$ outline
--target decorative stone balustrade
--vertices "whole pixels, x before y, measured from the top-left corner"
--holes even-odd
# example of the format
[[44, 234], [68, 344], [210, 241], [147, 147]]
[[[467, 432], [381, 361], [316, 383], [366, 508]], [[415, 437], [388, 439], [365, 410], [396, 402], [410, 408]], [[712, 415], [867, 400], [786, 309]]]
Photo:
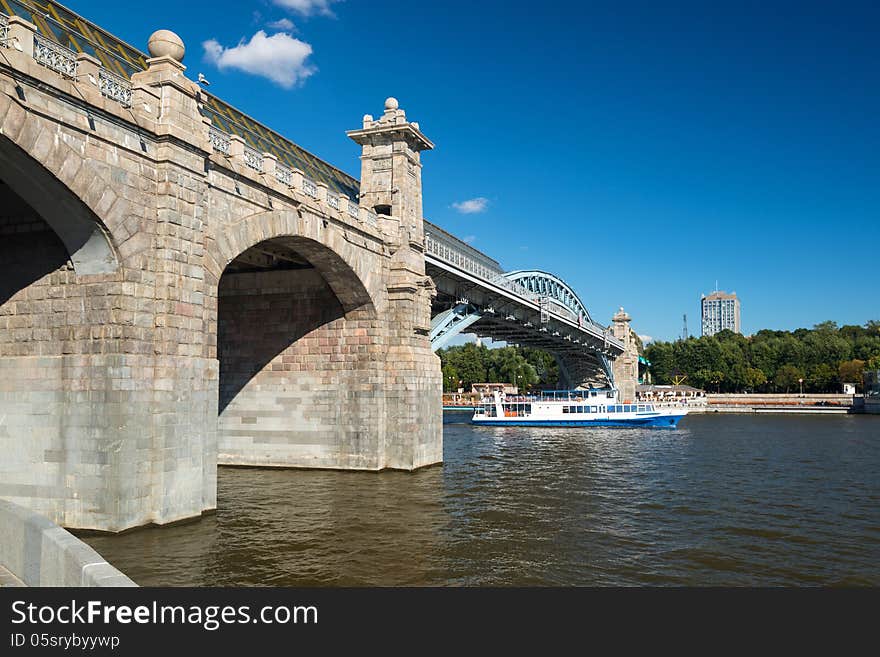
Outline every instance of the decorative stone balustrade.
[[[351, 218], [374, 227], [378, 227], [378, 218], [372, 211], [353, 202], [345, 197], [329, 191], [327, 184], [308, 179], [299, 169], [292, 169], [278, 161], [274, 163], [274, 177], [280, 183], [290, 188], [298, 190], [318, 203], [326, 205], [332, 210], [338, 212], [346, 212]], [[230, 135], [214, 127], [209, 127], [209, 139], [213, 150], [227, 157], [235, 158], [232, 147], [232, 141], [243, 141], [240, 137]], [[249, 146], [245, 145], [241, 157], [246, 167], [256, 172], [272, 174], [271, 169], [266, 170], [265, 161], [269, 156], [274, 161], [275, 157], [261, 153]]]
[[34, 36], [33, 55], [35, 60], [40, 64], [58, 73], [67, 78], [74, 79], [76, 78], [78, 64], [75, 52], [35, 34]]
[[[80, 59], [81, 55], [34, 32], [32, 43], [32, 53], [34, 61], [68, 80], [77, 81], [80, 70]], [[101, 94], [127, 108], [132, 106], [132, 86], [129, 80], [98, 65], [96, 78], [90, 72], [88, 76], [89, 83], [98, 87]], [[0, 12], [0, 47], [13, 48], [21, 52], [31, 53], [31, 47], [24, 48], [19, 35], [12, 36], [8, 16]]]
[[248, 146], [245, 146], [243, 154], [245, 164], [248, 168], [261, 173], [264, 171], [264, 157], [260, 152]]
[[131, 107], [132, 87], [129, 81], [102, 68], [98, 74], [99, 87], [102, 95], [118, 102], [124, 107]]
[[281, 184], [289, 186], [292, 185], [293, 175], [291, 168], [277, 162], [275, 170], [275, 174], [276, 178]]
[[230, 155], [231, 141], [230, 136], [214, 128], [210, 128], [209, 133], [209, 139], [214, 150], [224, 155]]

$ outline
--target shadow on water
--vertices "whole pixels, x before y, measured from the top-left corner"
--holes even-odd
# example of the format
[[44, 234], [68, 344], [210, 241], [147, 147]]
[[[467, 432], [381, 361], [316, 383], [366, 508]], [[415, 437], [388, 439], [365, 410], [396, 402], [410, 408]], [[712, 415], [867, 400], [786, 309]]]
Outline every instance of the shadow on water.
[[435, 585], [880, 585], [880, 417], [689, 416], [677, 430], [475, 428], [466, 423], [469, 414], [451, 413], [444, 418], [445, 465], [413, 473], [366, 473], [289, 470], [220, 469], [218, 512], [190, 525], [139, 530], [125, 535], [87, 537], [88, 542], [139, 583], [151, 585], [286, 585], [292, 586]]

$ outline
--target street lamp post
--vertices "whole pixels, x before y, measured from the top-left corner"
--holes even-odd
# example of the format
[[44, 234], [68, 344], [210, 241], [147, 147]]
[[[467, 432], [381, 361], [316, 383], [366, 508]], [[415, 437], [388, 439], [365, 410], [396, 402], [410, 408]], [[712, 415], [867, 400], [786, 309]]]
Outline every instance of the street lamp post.
[[800, 396], [803, 397], [803, 378], [799, 378], [800, 390]]

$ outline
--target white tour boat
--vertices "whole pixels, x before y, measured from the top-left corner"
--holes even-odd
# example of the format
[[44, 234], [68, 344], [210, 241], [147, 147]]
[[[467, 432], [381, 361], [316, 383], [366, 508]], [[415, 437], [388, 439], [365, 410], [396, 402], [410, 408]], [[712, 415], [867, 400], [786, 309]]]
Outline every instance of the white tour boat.
[[474, 425], [497, 426], [611, 426], [640, 426], [674, 428], [687, 413], [687, 407], [679, 404], [658, 404], [651, 402], [619, 403], [617, 389], [589, 389], [584, 390], [546, 391], [533, 395], [505, 395], [496, 391], [492, 397], [484, 397], [476, 409], [471, 421]]

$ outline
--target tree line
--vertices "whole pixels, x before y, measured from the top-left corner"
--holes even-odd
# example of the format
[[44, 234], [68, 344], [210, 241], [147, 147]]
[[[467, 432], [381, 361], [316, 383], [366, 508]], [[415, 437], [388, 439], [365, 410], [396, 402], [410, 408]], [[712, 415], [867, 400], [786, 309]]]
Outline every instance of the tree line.
[[804, 392], [840, 392], [842, 383], [861, 383], [864, 369], [880, 369], [880, 321], [872, 320], [861, 326], [848, 325], [839, 327], [835, 322], [824, 322], [809, 329], [802, 328], [792, 331], [762, 330], [748, 337], [726, 330], [715, 335], [672, 342], [654, 342], [646, 347], [645, 356], [651, 362], [650, 370], [653, 382], [659, 384], [683, 383], [715, 392], [786, 392], [799, 391], [802, 385]]
[[506, 383], [516, 386], [521, 390], [527, 390], [531, 388], [555, 388], [560, 375], [554, 356], [546, 352], [535, 349], [511, 346], [494, 349], [472, 343], [463, 345], [442, 349], [437, 352], [441, 359], [444, 392], [454, 392], [461, 388], [466, 392], [470, 392], [472, 384], [485, 382]]

